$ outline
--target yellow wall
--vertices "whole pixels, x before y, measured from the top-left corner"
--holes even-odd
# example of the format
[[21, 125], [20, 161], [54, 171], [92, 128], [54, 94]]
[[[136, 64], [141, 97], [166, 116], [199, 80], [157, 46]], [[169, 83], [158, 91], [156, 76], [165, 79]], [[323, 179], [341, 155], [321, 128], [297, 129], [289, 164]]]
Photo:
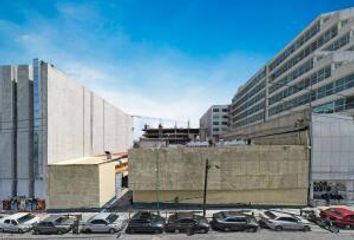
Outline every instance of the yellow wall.
[[115, 178], [116, 174], [115, 167], [116, 162], [109, 162], [111, 163], [101, 164], [99, 166], [99, 184], [100, 202], [100, 206], [102, 206], [110, 200], [116, 195], [115, 186]]
[[108, 201], [115, 196], [115, 162], [106, 162], [108, 163], [96, 164], [88, 164], [50, 165], [48, 167], [48, 198], [49, 200], [47, 208], [54, 209], [81, 208], [83, 207], [88, 208], [95, 208], [103, 206]]

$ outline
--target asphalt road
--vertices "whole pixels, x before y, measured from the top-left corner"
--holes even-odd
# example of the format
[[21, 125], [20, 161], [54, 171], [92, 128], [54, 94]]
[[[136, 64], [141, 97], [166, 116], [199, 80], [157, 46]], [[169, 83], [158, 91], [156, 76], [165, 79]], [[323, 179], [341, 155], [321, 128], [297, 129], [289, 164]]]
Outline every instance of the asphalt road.
[[256, 233], [234, 232], [227, 233], [221, 232], [211, 231], [207, 234], [196, 234], [188, 237], [186, 234], [160, 234], [156, 235], [140, 234], [130, 235], [123, 233], [119, 236], [116, 234], [112, 235], [108, 234], [86, 234], [74, 235], [70, 233], [63, 235], [31, 235], [30, 233], [20, 234], [12, 234], [0, 233], [0, 239], [68, 239], [77, 240], [82, 239], [86, 240], [91, 239], [99, 239], [105, 240], [105, 239], [134, 240], [178, 240], [182, 239], [209, 240], [219, 239], [224, 240], [280, 240], [326, 240], [347, 239], [354, 240], [354, 230], [348, 231], [343, 230], [338, 234], [333, 234], [325, 230], [319, 228], [315, 226], [311, 232], [277, 232], [265, 229], [262, 229]]

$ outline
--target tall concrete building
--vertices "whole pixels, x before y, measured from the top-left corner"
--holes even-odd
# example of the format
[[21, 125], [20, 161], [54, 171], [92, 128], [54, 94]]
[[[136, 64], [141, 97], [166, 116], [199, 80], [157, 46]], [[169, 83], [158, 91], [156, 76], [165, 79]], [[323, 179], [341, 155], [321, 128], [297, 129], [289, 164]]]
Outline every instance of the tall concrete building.
[[231, 130], [236, 130], [282, 116], [291, 112], [302, 111], [312, 105], [314, 112], [323, 112], [327, 113], [345, 111], [351, 111], [354, 107], [354, 7], [344, 10], [323, 14], [319, 16], [282, 50], [242, 86], [238, 90], [233, 98], [230, 111], [231, 115]]
[[12, 196], [23, 196], [47, 199], [47, 183], [48, 176], [47, 171], [48, 165], [72, 159], [101, 155], [106, 151], [117, 152], [126, 152], [133, 144], [133, 122], [131, 116], [118, 109], [91, 91], [73, 81], [66, 75], [50, 64], [34, 59], [33, 65], [5, 66], [0, 66], [0, 149], [1, 153], [0, 162], [0, 200]]
[[209, 139], [218, 141], [221, 134], [226, 133], [229, 129], [229, 105], [212, 105], [203, 115], [200, 119], [200, 128], [201, 132], [205, 133], [206, 136], [202, 136], [201, 139], [204, 140]]

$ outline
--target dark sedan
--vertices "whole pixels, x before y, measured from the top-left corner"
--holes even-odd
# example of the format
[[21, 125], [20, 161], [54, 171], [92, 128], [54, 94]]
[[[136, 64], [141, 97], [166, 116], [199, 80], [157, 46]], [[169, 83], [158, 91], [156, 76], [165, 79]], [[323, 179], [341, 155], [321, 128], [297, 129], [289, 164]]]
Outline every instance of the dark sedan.
[[33, 234], [63, 234], [69, 232], [72, 228], [74, 223], [73, 219], [69, 218], [68, 216], [52, 215], [42, 221], [34, 226], [33, 229]]
[[206, 233], [209, 231], [210, 227], [208, 222], [206, 218], [202, 216], [191, 214], [193, 213], [177, 213], [170, 216], [166, 225], [166, 232], [174, 232], [178, 233], [181, 232], [202, 233]]
[[238, 212], [234, 212], [224, 211], [225, 212], [220, 212], [216, 213], [213, 215], [213, 219], [211, 223], [212, 228], [216, 230], [229, 231], [246, 231], [255, 232], [258, 230], [259, 226], [255, 218], [251, 216]]
[[132, 218], [129, 222], [127, 227], [126, 230], [127, 233], [161, 233], [164, 231], [165, 223], [165, 219], [159, 215], [153, 214], [149, 212], [137, 212]]

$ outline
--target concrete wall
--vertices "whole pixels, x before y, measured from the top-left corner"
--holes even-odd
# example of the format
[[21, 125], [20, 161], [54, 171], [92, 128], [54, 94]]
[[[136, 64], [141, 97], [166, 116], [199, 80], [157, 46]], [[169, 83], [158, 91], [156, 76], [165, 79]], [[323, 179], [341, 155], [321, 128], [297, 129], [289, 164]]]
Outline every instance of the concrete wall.
[[48, 208], [51, 209], [88, 208], [98, 208], [102, 206], [115, 196], [115, 162], [109, 162], [101, 164], [58, 164], [48, 165]]
[[208, 189], [208, 203], [246, 203], [299, 205], [306, 204], [308, 180], [308, 161], [306, 149], [302, 146], [241, 146], [232, 148], [214, 148], [192, 149], [188, 148], [172, 149], [133, 149], [129, 151], [129, 187], [133, 192], [134, 202], [151, 202], [156, 201], [156, 189], [159, 189], [160, 202], [173, 202], [177, 196], [180, 202], [201, 203], [204, 176], [205, 158], [209, 159], [211, 165], [216, 165], [220, 168], [211, 168], [209, 172]]
[[279, 134], [269, 136], [252, 138], [250, 143], [257, 145], [300, 145], [307, 146], [309, 138], [307, 130], [303, 130], [301, 131]]
[[47, 168], [48, 164], [82, 157], [101, 155], [107, 150], [113, 152], [124, 152], [133, 145], [133, 120], [131, 116], [118, 109], [86, 88], [72, 81], [68, 76], [51, 65], [35, 59], [32, 66], [27, 65], [11, 66], [0, 66], [0, 200], [15, 195], [22, 195], [47, 199]]
[[16, 152], [14, 144], [15, 132], [14, 133], [15, 126], [14, 117], [16, 113], [15, 112], [14, 92], [16, 77], [16, 68], [9, 66], [2, 66], [0, 69], [0, 154], [1, 152], [0, 161], [0, 190], [1, 194], [0, 199], [5, 197], [12, 196], [15, 190], [16, 181], [15, 160], [15, 156]]
[[82, 86], [71, 80], [68, 76], [52, 67], [48, 66], [48, 101], [47, 105], [48, 115], [48, 164], [75, 158], [104, 154], [105, 149], [112, 152], [120, 152], [125, 151], [132, 146], [133, 141], [132, 122], [132, 117], [108, 103], [102, 98], [94, 94]]
[[64, 161], [69, 159], [82, 158], [90, 156], [104, 155], [104, 151], [119, 152], [127, 151], [133, 144], [133, 120], [131, 116], [118, 109], [86, 88], [71, 80], [67, 75], [48, 64], [44, 63], [42, 66], [42, 73], [43, 86], [47, 100], [43, 101], [44, 107], [43, 113], [47, 122], [43, 124], [47, 129], [41, 133], [44, 140], [43, 146], [47, 149], [42, 151], [45, 155], [42, 161], [44, 175], [42, 179], [38, 181], [36, 194], [40, 196], [46, 197], [46, 169], [47, 165]]
[[97, 165], [50, 165], [48, 168], [48, 203], [47, 208], [51, 209], [56, 208], [63, 208], [98, 207], [99, 201], [99, 170]]
[[31, 73], [30, 69], [28, 65], [19, 65], [17, 72], [17, 102], [16, 100], [17, 108], [17, 176], [17, 194], [23, 196], [32, 196], [33, 192], [32, 180], [33, 176], [33, 172], [32, 149], [33, 125], [32, 96], [32, 87]]

